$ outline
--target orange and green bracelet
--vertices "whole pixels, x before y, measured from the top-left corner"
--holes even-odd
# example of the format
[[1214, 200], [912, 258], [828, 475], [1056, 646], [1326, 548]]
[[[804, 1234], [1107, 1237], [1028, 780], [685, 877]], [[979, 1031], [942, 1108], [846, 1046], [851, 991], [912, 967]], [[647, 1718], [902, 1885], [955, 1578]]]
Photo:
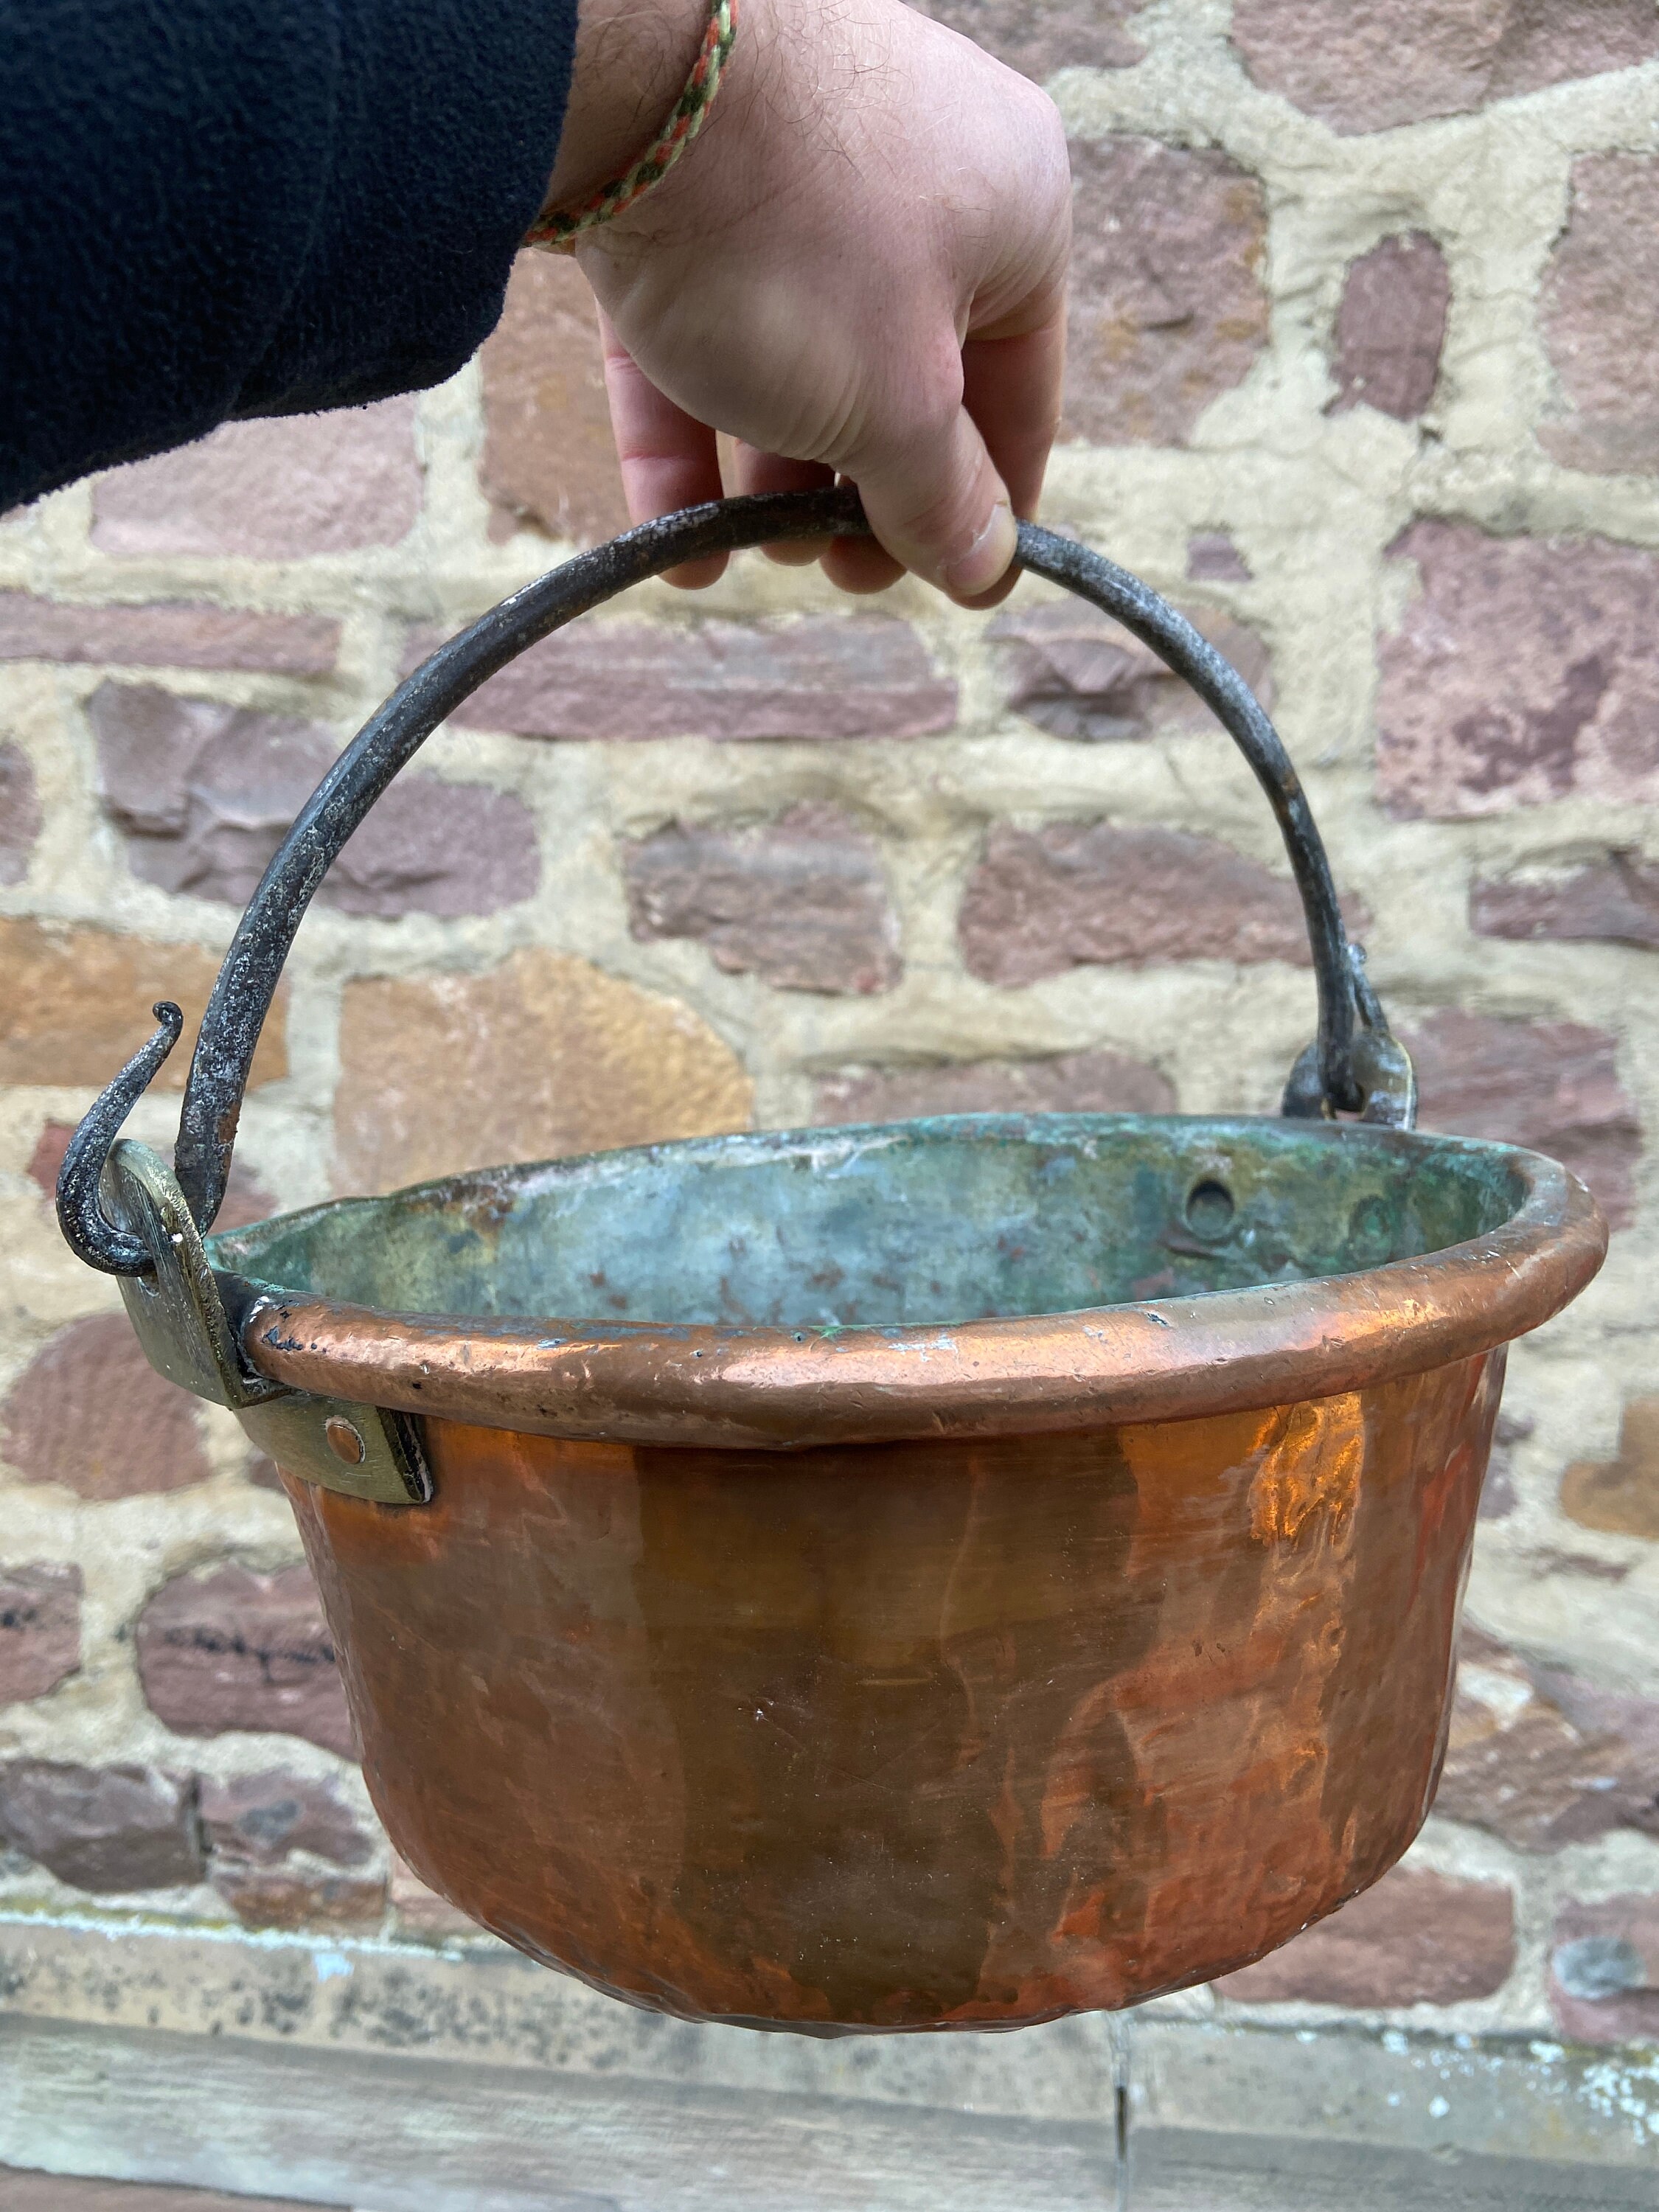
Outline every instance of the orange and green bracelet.
[[553, 252], [573, 252], [579, 235], [626, 210], [663, 179], [702, 129], [718, 92], [734, 40], [738, 9], [737, 0], [714, 0], [696, 64], [666, 124], [647, 150], [624, 172], [600, 187], [574, 208], [544, 210], [526, 234], [524, 243]]

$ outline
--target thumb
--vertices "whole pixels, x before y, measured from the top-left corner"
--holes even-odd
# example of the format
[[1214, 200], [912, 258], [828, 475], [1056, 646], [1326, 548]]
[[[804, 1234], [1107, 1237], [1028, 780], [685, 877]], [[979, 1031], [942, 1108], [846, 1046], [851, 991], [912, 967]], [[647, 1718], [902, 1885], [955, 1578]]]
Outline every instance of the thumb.
[[906, 567], [962, 604], [978, 604], [1006, 577], [1017, 555], [1017, 531], [1010, 494], [991, 459], [981, 434], [960, 403], [936, 429], [885, 441], [870, 457], [854, 453], [838, 465], [856, 485], [873, 532], [884, 549]]

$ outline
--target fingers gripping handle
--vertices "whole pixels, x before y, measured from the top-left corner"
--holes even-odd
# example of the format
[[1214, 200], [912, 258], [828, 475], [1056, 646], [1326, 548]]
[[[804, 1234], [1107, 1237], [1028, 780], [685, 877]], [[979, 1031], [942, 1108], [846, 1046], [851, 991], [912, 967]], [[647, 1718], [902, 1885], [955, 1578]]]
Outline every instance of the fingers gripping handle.
[[[184, 1100], [174, 1167], [194, 1221], [205, 1232], [223, 1199], [244, 1089], [258, 1040], [297, 928], [329, 866], [397, 774], [460, 702], [529, 646], [637, 582], [702, 556], [785, 539], [868, 534], [855, 489], [849, 487], [711, 502], [645, 525], [575, 558], [508, 599], [443, 646], [399, 687], [341, 755], [299, 816], [262, 879], [234, 936], [204, 1016]], [[1360, 1111], [1395, 1122], [1411, 1118], [1395, 1062], [1402, 1060], [1347, 939], [1325, 852], [1294, 769], [1272, 724], [1237, 671], [1172, 607], [1139, 580], [1080, 544], [1030, 523], [1019, 526], [1020, 563], [1096, 605], [1139, 637], [1211, 707], [1245, 756], [1279, 821], [1308, 922], [1319, 1003], [1318, 1038], [1294, 1070], [1284, 1110], [1297, 1115]], [[176, 1008], [156, 1008], [164, 1025], [98, 1100], [72, 1143], [59, 1187], [59, 1215], [70, 1245], [89, 1265], [118, 1274], [144, 1273], [151, 1262], [137, 1240], [109, 1222], [98, 1201], [99, 1181], [120, 1125], [177, 1039], [182, 1024]]]

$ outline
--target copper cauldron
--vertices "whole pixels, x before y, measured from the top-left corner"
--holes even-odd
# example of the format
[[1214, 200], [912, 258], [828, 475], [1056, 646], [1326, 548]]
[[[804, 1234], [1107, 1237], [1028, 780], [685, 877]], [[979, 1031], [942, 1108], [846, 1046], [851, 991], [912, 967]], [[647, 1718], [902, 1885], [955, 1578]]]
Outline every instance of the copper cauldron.
[[180, 1030], [177, 1009], [90, 1113], [65, 1160], [59, 1211], [76, 1250], [118, 1275], [141, 1340], [164, 1374], [225, 1405], [279, 1462], [328, 1611], [374, 1799], [398, 1847], [427, 1881], [510, 1943], [617, 1996], [681, 2015], [816, 2033], [1009, 2026], [1133, 2002], [1245, 1965], [1375, 1881], [1410, 1844], [1429, 1807], [1443, 1747], [1459, 1602], [1509, 1340], [1555, 1313], [1596, 1271], [1606, 1233], [1592, 1200], [1553, 1161], [1504, 1146], [1414, 1133], [1413, 1076], [1344, 932], [1324, 854], [1283, 747], [1242, 681], [1170, 607], [1085, 549], [1027, 526], [1023, 562], [1121, 619], [1192, 682], [1245, 750], [1280, 819], [1313, 938], [1321, 1030], [1292, 1072], [1281, 1119], [994, 1115], [718, 1139], [489, 1171], [212, 1236], [248, 1063], [293, 933], [332, 855], [438, 720], [522, 647], [633, 580], [714, 548], [862, 527], [852, 494], [756, 499], [693, 510], [573, 561], [440, 650], [353, 742], [294, 827], [234, 941], [198, 1042], [173, 1169], [116, 1133]]

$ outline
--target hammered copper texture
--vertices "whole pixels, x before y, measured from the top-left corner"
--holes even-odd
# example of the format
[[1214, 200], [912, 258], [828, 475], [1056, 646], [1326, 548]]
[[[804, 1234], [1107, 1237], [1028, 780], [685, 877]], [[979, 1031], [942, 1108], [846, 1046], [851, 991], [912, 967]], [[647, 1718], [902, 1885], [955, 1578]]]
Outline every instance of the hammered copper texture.
[[1025, 1438], [950, 1439], [778, 1453], [574, 1441], [429, 1421], [435, 1504], [387, 1509], [288, 1481], [340, 1654], [374, 1799], [397, 1845], [423, 1878], [509, 1942], [613, 1994], [675, 2014], [820, 2032], [1006, 2026], [1133, 2002], [1243, 1966], [1376, 1878], [1409, 1844], [1426, 1812], [1443, 1746], [1456, 1616], [1502, 1372], [1501, 1352], [1345, 1395], [1261, 1411]]

